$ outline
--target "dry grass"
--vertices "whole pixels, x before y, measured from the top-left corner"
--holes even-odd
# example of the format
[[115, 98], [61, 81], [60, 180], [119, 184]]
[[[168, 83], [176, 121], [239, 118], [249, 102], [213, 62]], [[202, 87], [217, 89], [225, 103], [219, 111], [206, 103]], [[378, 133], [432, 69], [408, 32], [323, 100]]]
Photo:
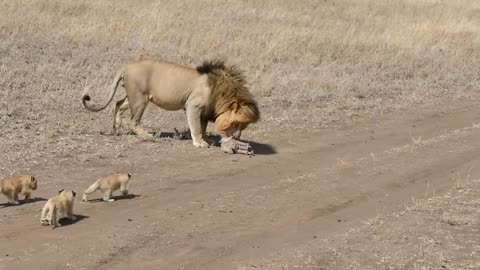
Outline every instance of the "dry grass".
[[[437, 104], [478, 96], [480, 51], [476, 50], [480, 45], [480, 3], [466, 0], [442, 1], [383, 0], [333, 1], [217, 1], [213, 0], [199, 1], [115, 1], [5, 0], [0, 2], [0, 118], [3, 140], [10, 143], [0, 145], [0, 159], [5, 160], [2, 173], [10, 172], [8, 165], [20, 162], [22, 157], [66, 156], [96, 150], [101, 152], [103, 148], [85, 146], [86, 142], [99, 141], [83, 136], [87, 134], [95, 135], [111, 125], [111, 117], [105, 113], [92, 114], [81, 108], [80, 95], [86, 88], [102, 97], [116, 70], [125, 62], [141, 58], [157, 58], [193, 65], [214, 57], [225, 57], [229, 63], [237, 64], [245, 70], [252, 90], [260, 102], [264, 120], [247, 133], [259, 137], [275, 129], [280, 122], [285, 127], [306, 130], [323, 126], [334, 121], [346, 122], [357, 116], [398, 110], [422, 104]], [[183, 112], [160, 112], [152, 105], [144, 117], [144, 124], [151, 129], [169, 130], [186, 126]], [[135, 138], [119, 138], [126, 146]], [[28, 153], [26, 146], [36, 150]], [[4, 153], [15, 153], [12, 158]]]
[[346, 247], [339, 247], [340, 253], [348, 254], [348, 256], [339, 256], [329, 262], [323, 261], [327, 264], [333, 263], [338, 266], [361, 265], [361, 269], [478, 269], [480, 265], [477, 258], [477, 254], [480, 250], [478, 244], [480, 240], [478, 236], [478, 229], [480, 214], [478, 207], [478, 188], [480, 183], [477, 179], [467, 181], [468, 187], [461, 191], [455, 190], [445, 196], [437, 197], [430, 197], [416, 201], [414, 205], [394, 214], [380, 217], [369, 223], [367, 227], [346, 238], [344, 243]]
[[[480, 216], [478, 193], [480, 185], [480, 180], [476, 179], [465, 181], [466, 185], [463, 190], [457, 190], [455, 186], [448, 194], [441, 196], [429, 196], [412, 202], [405, 207], [399, 206], [397, 210], [392, 213], [384, 214], [366, 222], [363, 227], [352, 229], [345, 234], [333, 235], [326, 239], [322, 239], [323, 243], [319, 244], [317, 239], [312, 239], [311, 244], [307, 244], [302, 247], [289, 248], [270, 258], [262, 261], [263, 269], [303, 269], [307, 270], [328, 269], [347, 269], [351, 270], [360, 269], [365, 270], [388, 269], [392, 270], [399, 269], [427, 270], [440, 269], [479, 269], [478, 253], [480, 252], [478, 228]], [[257, 267], [244, 267], [243, 269], [254, 269]]]

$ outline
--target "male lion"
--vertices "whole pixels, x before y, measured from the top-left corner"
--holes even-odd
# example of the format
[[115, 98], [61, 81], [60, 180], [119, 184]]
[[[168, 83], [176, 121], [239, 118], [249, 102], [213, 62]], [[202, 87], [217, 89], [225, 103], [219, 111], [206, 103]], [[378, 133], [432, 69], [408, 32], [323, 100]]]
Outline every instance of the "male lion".
[[186, 110], [187, 120], [194, 146], [199, 147], [208, 147], [213, 141], [205, 135], [208, 121], [215, 122], [215, 129], [224, 136], [239, 139], [242, 131], [250, 124], [258, 121], [260, 113], [256, 102], [246, 86], [246, 82], [243, 73], [234, 66], [227, 67], [222, 60], [207, 61], [195, 68], [188, 67], [164, 61], [143, 60], [128, 64], [118, 71], [113, 82], [110, 90], [108, 103], [95, 109], [86, 103], [91, 99], [86, 93], [81, 100], [86, 109], [96, 112], [105, 109], [112, 100], [120, 82], [126, 90], [126, 96], [115, 104], [113, 131], [116, 135], [120, 126], [122, 113], [130, 107], [131, 112], [130, 129], [139, 136], [146, 137], [153, 136], [142, 128], [140, 121], [144, 111], [149, 101], [166, 110]]

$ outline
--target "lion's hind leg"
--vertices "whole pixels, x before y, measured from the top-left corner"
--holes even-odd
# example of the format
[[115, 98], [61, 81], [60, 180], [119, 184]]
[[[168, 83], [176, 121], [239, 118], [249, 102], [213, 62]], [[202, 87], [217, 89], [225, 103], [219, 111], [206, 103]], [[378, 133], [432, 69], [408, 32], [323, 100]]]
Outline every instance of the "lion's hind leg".
[[50, 219], [50, 224], [53, 225], [53, 229], [57, 227], [61, 227], [62, 226], [59, 222], [61, 216], [57, 213], [57, 209], [54, 208], [50, 213], [51, 214]]
[[113, 132], [112, 132], [115, 136], [118, 135], [118, 131], [122, 124], [122, 116], [125, 111], [129, 108], [129, 103], [127, 99], [127, 96], [124, 96], [126, 97], [116, 102], [114, 113], [113, 130]]
[[131, 104], [130, 108], [131, 112], [130, 127], [133, 132], [137, 135], [144, 138], [151, 138], [154, 136], [150, 134], [142, 127], [140, 123], [141, 119], [149, 101], [149, 97], [142, 94], [137, 94], [134, 98], [130, 98], [130, 104]]

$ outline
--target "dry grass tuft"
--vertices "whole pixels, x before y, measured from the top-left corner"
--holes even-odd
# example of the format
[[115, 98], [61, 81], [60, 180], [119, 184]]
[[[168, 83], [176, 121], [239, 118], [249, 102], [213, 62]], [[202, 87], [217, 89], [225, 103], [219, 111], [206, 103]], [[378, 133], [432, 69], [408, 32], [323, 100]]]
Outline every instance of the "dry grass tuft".
[[[3, 140], [11, 142], [0, 146], [2, 153], [26, 153], [25, 146], [37, 147], [43, 156], [52, 148], [63, 154], [78, 150], [62, 146], [57, 137], [73, 138], [100, 132], [111, 125], [110, 116], [105, 113], [94, 114], [86, 112], [80, 105], [80, 96], [86, 88], [102, 96], [116, 69], [126, 62], [142, 58], [164, 59], [194, 66], [206, 59], [222, 57], [244, 69], [252, 91], [259, 100], [264, 118], [249, 134], [260, 137], [278, 126], [307, 130], [325, 125], [333, 121], [345, 122], [365, 114], [394, 111], [422, 104], [440, 104], [461, 99], [478, 97], [479, 80], [480, 12], [480, 3], [466, 0], [442, 1], [382, 0], [340, 1], [211, 1], [105, 1], [16, 0], [0, 2], [0, 106], [0, 119]], [[183, 112], [160, 112], [151, 106], [144, 118], [145, 126], [158, 130], [185, 126]], [[4, 154], [0, 154], [0, 159], [9, 160]]]

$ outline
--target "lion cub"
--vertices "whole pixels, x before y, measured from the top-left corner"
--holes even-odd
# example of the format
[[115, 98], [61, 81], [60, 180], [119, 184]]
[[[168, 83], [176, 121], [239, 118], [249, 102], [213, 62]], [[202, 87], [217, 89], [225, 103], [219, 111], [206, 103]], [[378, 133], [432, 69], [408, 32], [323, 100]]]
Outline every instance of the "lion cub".
[[87, 194], [93, 193], [97, 190], [103, 191], [103, 200], [107, 202], [111, 202], [116, 201], [112, 197], [112, 193], [117, 190], [120, 189], [120, 190], [124, 196], [128, 194], [127, 185], [131, 177], [131, 174], [128, 173], [124, 174], [115, 174], [104, 177], [97, 180], [84, 192], [83, 197], [83, 201], [87, 201]]
[[34, 176], [30, 175], [19, 175], [0, 180], [0, 192], [8, 197], [8, 202], [18, 205], [19, 204], [18, 199], [19, 192], [25, 196], [25, 201], [29, 200], [32, 191], [37, 189], [37, 181]]
[[58, 195], [53, 197], [49, 199], [45, 205], [42, 210], [41, 217], [41, 225], [53, 225], [53, 228], [62, 226], [59, 222], [60, 219], [66, 217], [75, 222], [76, 218], [74, 215], [73, 210], [74, 200], [76, 196], [75, 190], [67, 191], [61, 188]]

